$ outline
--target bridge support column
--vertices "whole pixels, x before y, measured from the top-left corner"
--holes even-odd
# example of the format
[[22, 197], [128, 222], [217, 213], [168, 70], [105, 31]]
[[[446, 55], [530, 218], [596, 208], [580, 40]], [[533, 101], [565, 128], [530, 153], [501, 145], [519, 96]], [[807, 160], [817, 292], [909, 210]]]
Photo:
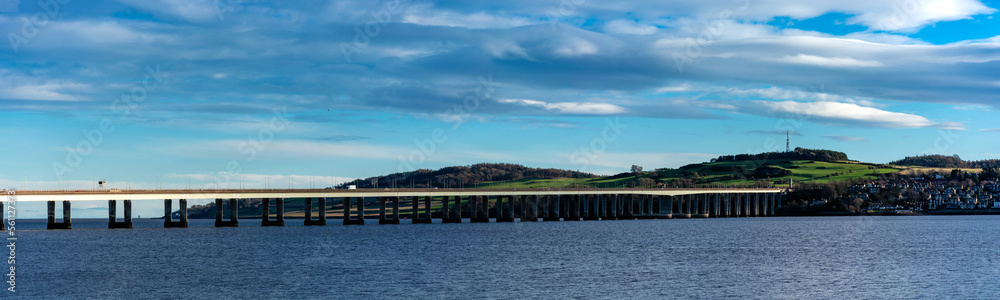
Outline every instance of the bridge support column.
[[462, 223], [461, 212], [461, 196], [455, 196], [455, 200], [454, 209], [452, 210], [448, 208], [449, 204], [447, 195], [444, 198], [442, 222], [445, 223]]
[[450, 202], [450, 197], [448, 196], [442, 196], [442, 206], [439, 212], [440, 212], [442, 221], [443, 221], [450, 218], [449, 214], [450, 210], [449, 206]]
[[708, 194], [699, 194], [694, 196], [695, 198], [695, 217], [700, 218], [709, 218]]
[[759, 217], [760, 215], [760, 193], [754, 193], [753, 207], [752, 210], [753, 217]]
[[[272, 220], [270, 217], [271, 198], [262, 198], [262, 221], [261, 225], [264, 227], [273, 226], [284, 226], [284, 199], [278, 198], [273, 199], [275, 203], [276, 211], [275, 219]], [[308, 208], [307, 208], [306, 223], [310, 222], [309, 221], [309, 212]], [[307, 199], [307, 207], [309, 207], [310, 206]]]
[[[672, 217], [676, 219], [679, 218], [690, 218], [691, 216], [689, 212], [686, 208], [689, 203], [689, 199], [690, 195], [680, 195], [675, 197], [677, 201], [676, 204], [676, 212], [672, 213]], [[673, 209], [673, 204], [671, 204], [671, 205]]]
[[[513, 196], [497, 195], [496, 200], [496, 222], [514, 222], [513, 209]], [[504, 198], [507, 198], [507, 207], [504, 206]]]
[[769, 215], [773, 216], [774, 214], [775, 216], [775, 210], [776, 202], [778, 198], [778, 194], [776, 193], [772, 193], [771, 196], [770, 207], [770, 211]]
[[231, 198], [226, 202], [228, 202], [230, 215], [228, 220], [223, 220], [223, 212], [224, 208], [223, 199], [216, 199], [216, 210], [217, 208], [215, 227], [238, 227], [238, 199]]
[[658, 196], [654, 195], [644, 195], [646, 203], [646, 212], [644, 213], [648, 219], [654, 219], [657, 217], [655, 211], [659, 205], [658, 201]]
[[538, 195], [521, 195], [522, 199], [524, 202], [524, 211], [525, 211], [520, 220], [522, 222], [538, 222], [538, 205], [539, 201], [538, 199]]
[[640, 194], [642, 195], [638, 195], [638, 213], [635, 217], [638, 219], [653, 219], [654, 217], [652, 213], [652, 199], [648, 195], [644, 195]]
[[399, 209], [400, 201], [400, 197], [396, 196], [397, 197], [392, 197], [393, 214], [393, 218], [388, 220], [389, 224], [400, 224], [400, 207]]
[[345, 217], [343, 221], [343, 225], [364, 225], [365, 222], [364, 217], [364, 197], [356, 197], [355, 201], [357, 206], [356, 208], [357, 212], [356, 218], [352, 218], [350, 214], [350, 206], [352, 205], [351, 198], [353, 197], [344, 197], [345, 205]]
[[379, 212], [379, 224], [386, 224], [387, 219], [386, 218], [386, 201], [385, 197], [378, 197], [380, 205]]
[[726, 209], [724, 213], [725, 213], [727, 218], [732, 218], [733, 216], [733, 194], [729, 193], [726, 193], [726, 197], [724, 201], [726, 202]]
[[583, 220], [588, 221], [600, 220], [599, 210], [599, 206], [598, 195], [589, 194], [587, 195], [583, 195], [584, 202]]
[[[124, 220], [121, 222], [117, 221], [117, 211], [116, 213], [117, 206], [115, 200], [109, 200], [109, 222], [108, 227], [109, 229], [118, 228], [124, 228], [128, 229], [133, 228], [132, 217], [131, 200], [123, 200], [124, 212]], [[2, 206], [0, 206], [0, 211], [2, 211]]]
[[[187, 199], [179, 199], [179, 221], [174, 221], [172, 211], [172, 199], [164, 199], [164, 228], [188, 228], [187, 211]], [[221, 210], [221, 206], [216, 208]], [[222, 214], [220, 210], [217, 214]], [[131, 205], [127, 203], [127, 205]]]
[[[321, 197], [316, 199], [318, 203], [316, 211], [318, 215], [318, 218], [314, 218], [312, 209], [313, 205], [312, 198], [306, 198], [304, 201], [305, 207], [304, 226], [323, 226], [327, 225], [326, 214], [326, 197]], [[283, 204], [283, 199], [278, 199], [279, 206], [279, 220], [283, 224]]]
[[[470, 221], [472, 223], [489, 223], [488, 206], [488, 196], [475, 195], [470, 197], [470, 212], [471, 210]], [[486, 200], [484, 204], [484, 199]]]
[[552, 211], [555, 206], [552, 199], [553, 195], [542, 195], [543, 201], [543, 210], [542, 221], [559, 221], [559, 217], [555, 217], [552, 215], [556, 215], [559, 213]]
[[399, 224], [399, 197], [392, 197], [392, 220], [386, 217], [385, 209], [385, 205], [386, 197], [379, 197], [379, 215], [378, 222], [380, 225], [389, 224]]
[[607, 211], [606, 218], [609, 220], [617, 220], [618, 212], [618, 202], [617, 195], [611, 194], [609, 195], [605, 195], [605, 199], [607, 206]]
[[562, 221], [580, 221], [580, 209], [579, 211], [581, 201], [580, 198], [580, 194], [574, 195], [566, 195], [564, 200], [565, 206], [565, 214]]
[[72, 229], [71, 218], [71, 209], [69, 201], [63, 201], [63, 218], [61, 222], [56, 222], [55, 213], [56, 208], [55, 201], [47, 201], [48, 211], [48, 216], [47, 229]]
[[430, 208], [429, 210], [430, 202], [430, 196], [425, 197], [425, 214], [420, 214], [420, 204], [421, 200], [419, 196], [412, 196], [413, 203], [412, 216], [412, 224], [429, 224], [433, 222], [430, 218]]
[[751, 210], [751, 204], [752, 200], [750, 194], [744, 194], [743, 198], [744, 210], [743, 215], [746, 217], [752, 217]]

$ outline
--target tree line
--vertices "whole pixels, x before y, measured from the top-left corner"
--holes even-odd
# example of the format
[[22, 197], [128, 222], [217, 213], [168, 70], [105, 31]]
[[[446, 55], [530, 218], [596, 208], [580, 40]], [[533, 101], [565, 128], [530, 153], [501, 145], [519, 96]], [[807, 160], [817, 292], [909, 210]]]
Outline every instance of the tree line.
[[952, 156], [940, 155], [926, 155], [906, 157], [903, 159], [890, 162], [889, 164], [903, 166], [916, 166], [936, 168], [993, 168], [1000, 167], [1000, 160], [995, 159], [976, 161], [966, 161], [960, 158], [957, 154]]
[[550, 168], [532, 168], [517, 164], [501, 163], [482, 163], [466, 166], [454, 166], [442, 168], [437, 170], [421, 169], [409, 172], [403, 172], [354, 180], [340, 184], [335, 188], [344, 188], [350, 185], [354, 185], [358, 188], [388, 188], [392, 187], [433, 188], [454, 188], [471, 187], [484, 182], [511, 181], [525, 179], [581, 178], [596, 178], [594, 174], [575, 171]]
[[790, 152], [769, 152], [757, 154], [748, 154], [724, 155], [710, 161], [713, 162], [730, 162], [763, 160], [778, 159], [803, 160], [809, 160], [830, 162], [843, 161], [848, 161], [849, 159], [846, 153], [837, 151], [817, 149], [807, 149], [799, 147]]

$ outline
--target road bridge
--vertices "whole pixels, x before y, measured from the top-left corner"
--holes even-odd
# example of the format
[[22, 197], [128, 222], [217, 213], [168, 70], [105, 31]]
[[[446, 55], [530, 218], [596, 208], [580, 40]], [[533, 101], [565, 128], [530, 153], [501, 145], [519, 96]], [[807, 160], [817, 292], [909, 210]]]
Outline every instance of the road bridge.
[[[71, 206], [73, 201], [105, 200], [109, 202], [109, 228], [132, 228], [131, 211], [132, 201], [164, 201], [164, 227], [188, 227], [187, 199], [215, 199], [216, 215], [216, 227], [238, 226], [239, 199], [260, 199], [262, 204], [262, 226], [284, 226], [284, 204], [289, 201], [303, 201], [305, 209], [305, 225], [327, 225], [327, 199], [340, 197], [343, 201], [343, 225], [362, 225], [365, 219], [364, 199], [376, 198], [379, 202], [379, 224], [400, 224], [400, 206], [409, 204], [412, 223], [432, 223], [431, 200], [437, 198], [441, 206], [438, 217], [445, 223], [461, 223], [465, 218], [472, 222], [503, 222], [559, 221], [738, 217], [770, 216], [782, 202], [786, 190], [773, 188], [722, 188], [718, 189], [368, 189], [346, 190], [322, 189], [195, 189], [173, 190], [44, 190], [2, 191], [6, 198], [22, 202], [47, 201], [49, 229], [72, 229]], [[123, 202], [123, 220], [119, 221], [116, 210], [118, 201]], [[57, 221], [56, 213], [58, 201], [62, 202], [62, 219]], [[178, 199], [178, 214], [174, 214], [173, 199]], [[272, 203], [276, 213], [272, 219]], [[317, 204], [315, 217], [313, 203]], [[390, 201], [392, 213], [388, 215]]]

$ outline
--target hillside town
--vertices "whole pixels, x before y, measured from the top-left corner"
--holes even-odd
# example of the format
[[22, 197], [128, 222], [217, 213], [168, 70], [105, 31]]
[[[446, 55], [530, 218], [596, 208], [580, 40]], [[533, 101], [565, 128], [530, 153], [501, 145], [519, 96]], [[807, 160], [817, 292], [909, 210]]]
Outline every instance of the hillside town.
[[[862, 209], [873, 210], [907, 210], [916, 212], [925, 211], [974, 210], [1000, 209], [1000, 181], [995, 180], [979, 181], [973, 176], [963, 180], [947, 179], [943, 176], [937, 175], [930, 178], [921, 177], [899, 180], [878, 180], [850, 186], [843, 197], [850, 203], [863, 203]], [[818, 205], [826, 204], [826, 199], [812, 203]]]

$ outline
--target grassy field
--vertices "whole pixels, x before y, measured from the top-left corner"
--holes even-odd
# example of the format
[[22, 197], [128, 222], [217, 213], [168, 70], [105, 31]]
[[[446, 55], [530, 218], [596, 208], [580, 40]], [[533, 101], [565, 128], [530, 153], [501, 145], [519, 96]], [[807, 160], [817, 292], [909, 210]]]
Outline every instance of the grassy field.
[[[744, 170], [751, 171], [762, 166], [778, 168], [790, 171], [792, 175], [773, 178], [769, 180], [787, 182], [790, 178], [796, 182], [818, 182], [843, 181], [857, 179], [870, 179], [882, 174], [897, 172], [902, 169], [879, 167], [873, 165], [850, 162], [832, 162], [793, 160], [769, 160], [758, 162], [749, 161], [741, 162], [724, 162], [699, 165], [691, 168], [672, 170], [661, 172], [660, 176], [664, 178], [690, 178], [695, 177], [702, 181], [724, 184], [732, 184], [749, 183], [753, 180], [741, 179], [729, 179], [735, 170]], [[697, 172], [700, 176], [691, 176]]]
[[[835, 181], [844, 181], [858, 179], [871, 179], [880, 174], [899, 172], [902, 168], [879, 166], [854, 162], [831, 162], [796, 160], [769, 160], [758, 162], [723, 162], [692, 165], [690, 168], [664, 170], [656, 173], [644, 172], [641, 177], [655, 178], [659, 182], [667, 182], [672, 179], [678, 179], [685, 178], [694, 180], [700, 183], [727, 185], [752, 184], [755, 180], [745, 179], [731, 179], [731, 175], [735, 174], [734, 170], [744, 170], [751, 172], [758, 167], [767, 166], [783, 169], [790, 171], [792, 175], [780, 177], [770, 178], [772, 182], [787, 182], [790, 178], [796, 182], [816, 182], [821, 183]], [[582, 187], [605, 188], [628, 187], [637, 180], [632, 176], [623, 178], [602, 177], [589, 179], [573, 179], [569, 178], [551, 179], [525, 179], [516, 181], [496, 182], [488, 182], [477, 185], [476, 188], [515, 188], [519, 189], [536, 188], [565, 188]]]

